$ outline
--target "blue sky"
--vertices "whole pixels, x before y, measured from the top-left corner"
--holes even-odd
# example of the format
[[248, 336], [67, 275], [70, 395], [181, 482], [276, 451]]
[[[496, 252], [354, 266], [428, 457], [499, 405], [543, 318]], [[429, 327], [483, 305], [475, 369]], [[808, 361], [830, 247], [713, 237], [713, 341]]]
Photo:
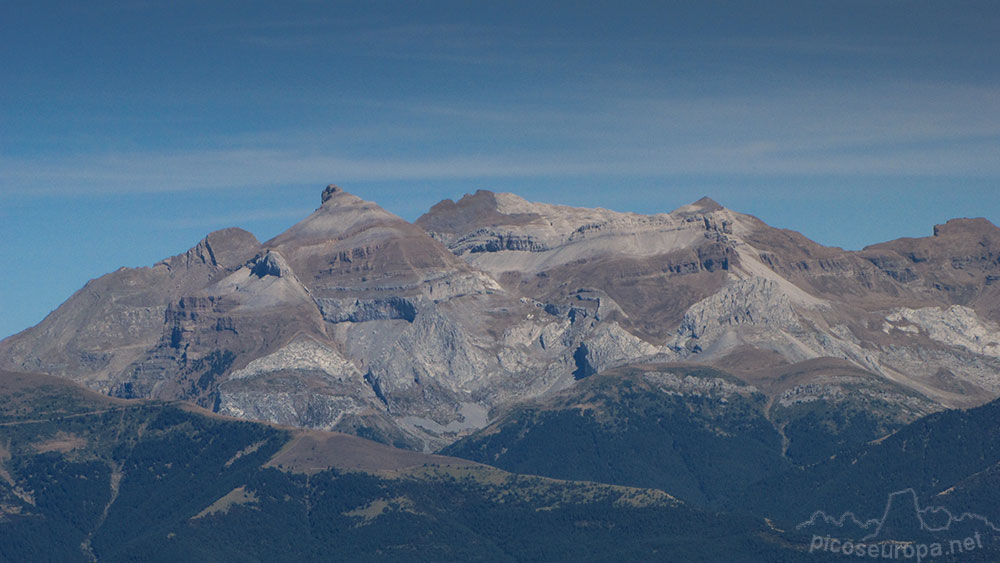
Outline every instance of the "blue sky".
[[988, 2], [555, 2], [441, 3], [188, 1], [61, 2], [6, 0], [0, 4], [0, 259], [4, 266], [0, 308], [0, 338], [36, 323], [89, 279], [123, 266], [145, 266], [187, 249], [213, 229], [241, 225], [265, 241], [316, 208], [323, 185], [333, 182], [412, 221], [438, 200], [481, 189], [514, 192], [532, 200], [644, 212], [665, 212], [706, 195], [776, 226], [795, 229], [824, 244], [854, 248], [902, 236], [929, 236], [933, 225], [957, 216], [984, 216], [1000, 224], [1000, 8]]

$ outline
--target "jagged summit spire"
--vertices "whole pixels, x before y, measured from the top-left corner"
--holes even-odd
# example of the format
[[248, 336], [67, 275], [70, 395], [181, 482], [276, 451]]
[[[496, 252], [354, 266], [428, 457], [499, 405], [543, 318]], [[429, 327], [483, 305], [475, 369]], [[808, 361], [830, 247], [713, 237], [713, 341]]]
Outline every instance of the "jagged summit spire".
[[321, 203], [324, 204], [334, 197], [338, 194], [344, 193], [344, 190], [338, 186], [333, 184], [329, 184], [323, 191], [321, 199]]
[[321, 205], [319, 209], [327, 211], [344, 209], [355, 210], [360, 207], [367, 208], [376, 209], [388, 215], [391, 215], [375, 203], [363, 199], [353, 194], [334, 184], [330, 184], [323, 190], [321, 198]]

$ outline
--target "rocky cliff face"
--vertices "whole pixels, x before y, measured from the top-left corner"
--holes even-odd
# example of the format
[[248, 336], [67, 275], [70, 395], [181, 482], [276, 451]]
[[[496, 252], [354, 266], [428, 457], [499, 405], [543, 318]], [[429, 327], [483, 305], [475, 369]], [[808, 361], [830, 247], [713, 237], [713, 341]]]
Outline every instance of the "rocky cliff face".
[[[567, 389], [590, 375], [621, 366], [683, 361], [716, 364], [753, 383], [786, 410], [814, 395], [834, 405], [842, 390], [863, 387], [872, 398], [864, 409], [902, 413], [900, 420], [937, 408], [978, 404], [1000, 394], [1000, 230], [984, 220], [957, 220], [937, 228], [933, 237], [895, 241], [852, 252], [822, 246], [704, 199], [669, 213], [647, 215], [533, 203], [512, 194], [477, 193], [437, 204], [413, 225], [332, 185], [313, 214], [265, 244], [238, 228], [213, 233], [192, 249], [149, 268], [123, 269], [89, 283], [40, 324], [0, 343], [0, 367], [61, 375], [113, 396], [191, 399], [225, 414], [298, 426], [338, 429], [417, 449], [434, 449], [486, 425], [504, 406]], [[795, 383], [782, 369], [831, 357], [867, 375], [846, 385], [842, 372]]]

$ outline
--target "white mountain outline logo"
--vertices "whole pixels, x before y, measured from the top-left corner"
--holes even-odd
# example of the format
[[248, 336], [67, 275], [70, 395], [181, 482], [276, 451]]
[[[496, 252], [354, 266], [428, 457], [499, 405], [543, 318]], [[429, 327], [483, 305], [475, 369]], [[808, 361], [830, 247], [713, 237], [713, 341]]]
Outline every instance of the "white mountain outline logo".
[[[821, 510], [815, 511], [809, 519], [797, 525], [796, 530], [816, 524], [818, 520], [837, 527], [843, 527], [849, 518], [854, 525], [866, 530], [873, 526], [875, 531], [858, 541], [867, 541], [877, 538], [890, 512], [894, 498], [908, 495], [913, 505], [914, 512], [920, 524], [921, 530], [935, 533], [948, 531], [953, 523], [969, 520], [976, 520], [995, 531], [1000, 532], [1000, 528], [983, 515], [969, 512], [965, 512], [957, 516], [945, 507], [939, 506], [932, 506], [921, 508], [916, 492], [913, 487], [889, 493], [882, 517], [877, 519], [870, 519], [863, 522], [852, 512], [844, 512], [839, 519], [830, 516]], [[931, 526], [923, 517], [928, 514], [940, 515], [945, 514], [948, 518], [947, 523], [941, 526]]]

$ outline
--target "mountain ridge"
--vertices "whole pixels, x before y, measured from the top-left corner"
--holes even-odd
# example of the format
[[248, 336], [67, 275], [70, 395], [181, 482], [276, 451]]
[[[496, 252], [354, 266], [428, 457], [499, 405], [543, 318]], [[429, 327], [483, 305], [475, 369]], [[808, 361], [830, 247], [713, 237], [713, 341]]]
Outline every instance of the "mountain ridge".
[[92, 281], [39, 324], [0, 342], [0, 367], [53, 373], [115, 396], [191, 400], [218, 412], [303, 427], [341, 430], [404, 447], [433, 451], [489, 423], [497, 409], [572, 387], [582, 377], [627, 365], [683, 361], [739, 367], [772, 356], [753, 378], [760, 383], [780, 377], [778, 366], [832, 357], [921, 396], [939, 409], [979, 404], [1000, 395], [1000, 338], [1000, 230], [986, 219], [958, 219], [937, 227], [931, 237], [890, 241], [854, 251], [822, 246], [795, 232], [772, 228], [753, 216], [733, 212], [707, 197], [668, 213], [648, 215], [531, 202], [516, 195], [481, 190], [455, 201], [442, 200], [412, 224], [331, 184], [323, 191], [317, 211], [263, 244], [244, 230], [216, 230], [188, 251], [147, 268], [123, 269]]

